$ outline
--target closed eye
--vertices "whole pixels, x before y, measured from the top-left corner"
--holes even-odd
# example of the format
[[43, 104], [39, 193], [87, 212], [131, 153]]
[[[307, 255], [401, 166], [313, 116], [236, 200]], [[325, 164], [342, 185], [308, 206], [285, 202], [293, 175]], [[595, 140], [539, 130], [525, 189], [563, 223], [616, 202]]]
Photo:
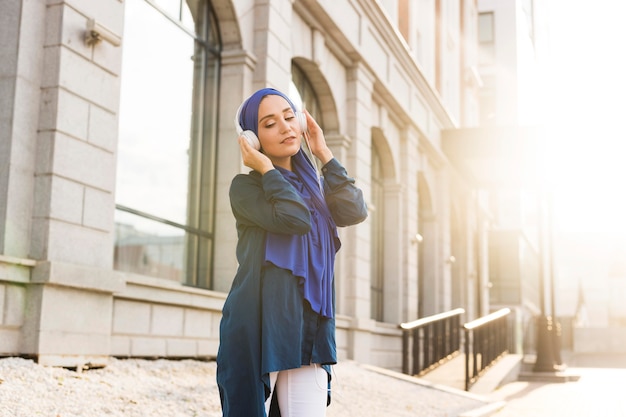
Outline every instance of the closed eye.
[[[276, 123], [276, 117], [279, 117], [279, 115], [269, 114], [260, 119], [259, 123], [264, 122], [263, 127], [265, 128], [269, 128], [273, 127]], [[283, 117], [285, 121], [290, 121], [295, 118], [295, 114], [289, 106], [282, 111]]]

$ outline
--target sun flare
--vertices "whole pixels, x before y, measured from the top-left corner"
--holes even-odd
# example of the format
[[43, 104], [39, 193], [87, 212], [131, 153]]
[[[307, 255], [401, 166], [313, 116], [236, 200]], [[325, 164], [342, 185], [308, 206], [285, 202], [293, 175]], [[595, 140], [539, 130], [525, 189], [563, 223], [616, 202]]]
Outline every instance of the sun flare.
[[[626, 4], [601, 0], [591, 8], [578, 1], [557, 0], [554, 5], [560, 5], [560, 13], [554, 13], [550, 22], [551, 49], [547, 66], [545, 88], [547, 99], [543, 108], [550, 134], [544, 165], [546, 179], [554, 189], [554, 207], [555, 225], [562, 230], [626, 233], [626, 160], [626, 133], [622, 121], [626, 112], [626, 58], [621, 51], [626, 32], [619, 20], [626, 12]], [[567, 8], [568, 14], [562, 13]]]

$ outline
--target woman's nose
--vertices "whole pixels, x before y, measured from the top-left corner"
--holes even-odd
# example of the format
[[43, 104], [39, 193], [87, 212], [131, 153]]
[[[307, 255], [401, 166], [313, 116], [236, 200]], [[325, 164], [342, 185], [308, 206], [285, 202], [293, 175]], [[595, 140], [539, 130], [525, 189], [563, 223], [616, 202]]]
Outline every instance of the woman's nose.
[[284, 119], [280, 119], [279, 123], [280, 129], [281, 132], [285, 132], [291, 129], [291, 125], [288, 121]]

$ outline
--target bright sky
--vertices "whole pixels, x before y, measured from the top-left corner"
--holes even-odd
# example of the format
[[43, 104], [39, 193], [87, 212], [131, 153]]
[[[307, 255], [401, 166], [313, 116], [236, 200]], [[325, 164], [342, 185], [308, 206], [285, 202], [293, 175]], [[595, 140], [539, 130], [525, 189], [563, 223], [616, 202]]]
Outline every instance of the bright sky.
[[619, 0], [596, 0], [592, 2], [581, 0], [552, 0], [557, 7], [550, 21], [552, 44], [550, 71], [547, 87], [551, 92], [545, 111], [553, 117], [557, 133], [551, 148], [552, 161], [549, 170], [555, 185], [555, 225], [561, 230], [596, 231], [618, 231], [626, 235], [626, 131], [623, 124], [626, 119], [626, 55], [623, 43], [626, 38], [626, 29], [623, 24], [623, 19], [626, 14], [626, 2]]

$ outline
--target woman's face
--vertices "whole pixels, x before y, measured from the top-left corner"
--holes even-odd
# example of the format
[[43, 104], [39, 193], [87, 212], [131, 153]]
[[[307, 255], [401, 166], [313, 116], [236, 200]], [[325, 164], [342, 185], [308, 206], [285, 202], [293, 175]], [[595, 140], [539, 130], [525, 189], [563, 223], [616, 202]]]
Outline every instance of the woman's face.
[[258, 137], [263, 151], [270, 159], [275, 164], [290, 169], [290, 158], [299, 151], [301, 142], [301, 129], [297, 119], [293, 110], [289, 104], [283, 97], [276, 95], [268, 95], [261, 100], [258, 111]]

